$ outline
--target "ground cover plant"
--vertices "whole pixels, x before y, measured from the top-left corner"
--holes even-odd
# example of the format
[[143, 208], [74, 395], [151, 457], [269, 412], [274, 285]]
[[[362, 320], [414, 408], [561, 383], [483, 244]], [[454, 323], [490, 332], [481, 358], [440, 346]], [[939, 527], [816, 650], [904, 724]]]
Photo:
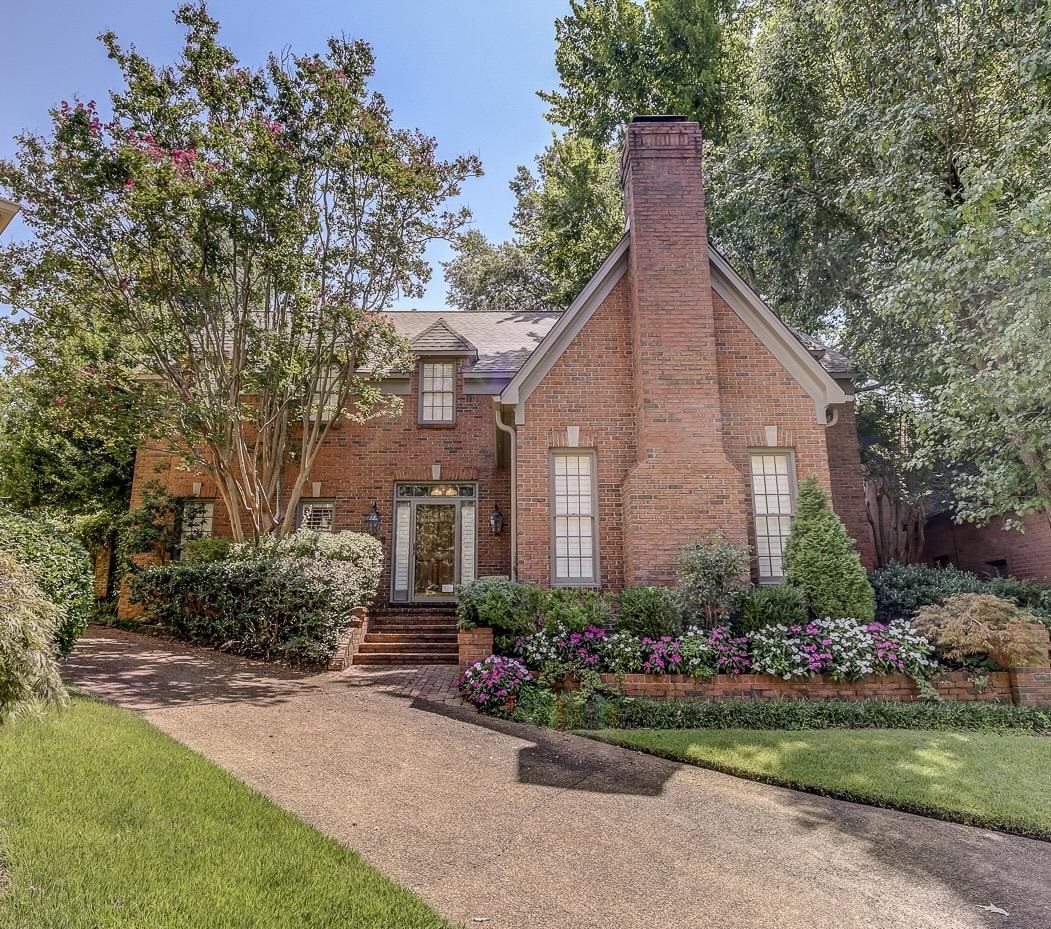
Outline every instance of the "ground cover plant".
[[127, 712], [86, 698], [76, 698], [68, 711], [40, 719], [20, 719], [0, 729], [0, 809], [5, 810], [1, 844], [0, 925], [20, 929], [113, 929], [126, 926], [175, 929], [201, 925], [261, 929], [439, 929], [449, 926], [416, 897], [368, 866], [355, 852], [323, 836], [196, 754]]
[[1051, 780], [1045, 775], [1051, 764], [1051, 739], [1022, 735], [916, 730], [795, 731], [722, 729], [716, 730], [606, 730], [587, 734], [607, 742], [740, 776], [823, 794], [1041, 838], [1051, 838]]

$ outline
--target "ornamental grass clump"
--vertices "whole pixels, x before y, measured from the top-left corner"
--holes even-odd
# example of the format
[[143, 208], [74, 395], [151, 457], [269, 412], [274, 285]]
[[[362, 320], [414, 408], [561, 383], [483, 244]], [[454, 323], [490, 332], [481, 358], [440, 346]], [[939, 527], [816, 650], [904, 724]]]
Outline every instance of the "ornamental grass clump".
[[533, 679], [531, 672], [519, 661], [514, 658], [493, 655], [468, 667], [457, 681], [457, 686], [464, 699], [483, 710], [490, 712], [498, 712], [506, 709], [516, 698], [522, 686]]
[[951, 661], [962, 661], [973, 656], [988, 656], [1004, 667], [1027, 664], [1040, 656], [1029, 635], [1027, 625], [1035, 621], [1030, 614], [1008, 601], [988, 594], [963, 594], [950, 597], [943, 605], [929, 605], [918, 610], [912, 624], [918, 632], [928, 637], [942, 655]]
[[874, 593], [853, 541], [847, 533], [843, 523], [830, 507], [827, 495], [813, 476], [800, 483], [796, 506], [796, 513], [785, 549], [784, 566], [787, 583], [804, 591], [811, 614], [823, 617], [844, 617], [867, 621], [874, 619], [875, 613]]
[[32, 571], [6, 552], [0, 550], [0, 725], [14, 713], [37, 712], [49, 705], [62, 704], [65, 700], [65, 691], [57, 669], [56, 635], [63, 618], [62, 612], [40, 588]]

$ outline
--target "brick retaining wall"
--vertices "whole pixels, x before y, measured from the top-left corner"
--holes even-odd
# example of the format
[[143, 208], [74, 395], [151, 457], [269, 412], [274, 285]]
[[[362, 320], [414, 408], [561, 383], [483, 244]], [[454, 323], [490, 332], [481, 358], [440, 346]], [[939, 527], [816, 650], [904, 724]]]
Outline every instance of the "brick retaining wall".
[[[901, 702], [919, 701], [922, 697], [914, 681], [905, 674], [871, 675], [856, 681], [837, 682], [822, 674], [803, 681], [788, 681], [772, 676], [756, 674], [718, 675], [709, 680], [674, 674], [630, 674], [622, 676], [602, 674], [603, 681], [619, 688], [625, 695], [655, 699], [700, 700], [751, 699], [834, 699], [857, 700], [872, 699]], [[932, 682], [942, 697], [958, 701], [1013, 702], [1011, 672], [988, 672], [982, 679], [963, 671], [949, 671], [938, 674]]]
[[[871, 675], [857, 681], [837, 682], [822, 674], [804, 681], [786, 681], [780, 678], [761, 674], [717, 675], [710, 680], [675, 674], [602, 674], [602, 679], [629, 696], [663, 699], [693, 700], [748, 699], [838, 699], [855, 700], [872, 699], [907, 702], [923, 699], [914, 681], [905, 674]], [[1034, 649], [1033, 659], [1028, 666], [993, 672], [942, 671], [931, 679], [942, 698], [958, 701], [1015, 703], [1021, 705], [1051, 705], [1051, 663], [1049, 659], [1048, 630], [1040, 624], [1031, 624], [1029, 630]], [[459, 631], [459, 664], [462, 669], [493, 654], [493, 633], [488, 627]]]

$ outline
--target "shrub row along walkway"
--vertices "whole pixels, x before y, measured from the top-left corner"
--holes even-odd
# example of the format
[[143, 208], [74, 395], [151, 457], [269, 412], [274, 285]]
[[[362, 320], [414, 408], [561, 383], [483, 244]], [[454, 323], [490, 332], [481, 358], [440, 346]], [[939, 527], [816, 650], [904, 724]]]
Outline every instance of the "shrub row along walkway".
[[[455, 922], [495, 929], [704, 926], [795, 929], [1033, 927], [1051, 926], [1051, 844], [830, 800], [754, 783], [563, 734], [485, 719], [456, 704], [449, 669], [302, 674], [121, 633], [92, 629], [66, 665], [67, 677], [89, 690], [129, 707], [313, 825], [351, 847]], [[994, 905], [1010, 916], [981, 908]]]

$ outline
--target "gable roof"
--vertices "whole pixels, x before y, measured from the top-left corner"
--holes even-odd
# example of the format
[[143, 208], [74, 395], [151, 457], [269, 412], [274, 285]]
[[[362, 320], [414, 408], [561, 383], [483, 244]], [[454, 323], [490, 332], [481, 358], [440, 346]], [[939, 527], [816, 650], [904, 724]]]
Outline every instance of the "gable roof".
[[509, 378], [514, 375], [563, 314], [558, 312], [483, 312], [402, 310], [386, 312], [397, 332], [415, 345], [415, 340], [440, 322], [444, 322], [446, 328], [469, 344], [476, 353], [475, 360], [464, 369], [467, 376]]
[[478, 353], [474, 345], [460, 335], [449, 326], [444, 317], [439, 319], [412, 339], [411, 346], [415, 354], [421, 355], [459, 357], [466, 356], [476, 358]]
[[[708, 246], [712, 287], [737, 314], [813, 400], [817, 421], [825, 423], [827, 406], [846, 402], [850, 396], [840, 381], [850, 378], [849, 362], [812, 337], [806, 336], [813, 354], [802, 339], [803, 334], [785, 324], [744, 281], [714, 246]], [[589, 282], [500, 394], [502, 403], [516, 406], [516, 422], [524, 422], [524, 402], [540, 382], [627, 270], [629, 235], [625, 234]], [[819, 360], [816, 356], [818, 347], [824, 349]]]
[[20, 205], [16, 202], [0, 198], [0, 233], [2, 233], [7, 226], [14, 218], [20, 210]]

